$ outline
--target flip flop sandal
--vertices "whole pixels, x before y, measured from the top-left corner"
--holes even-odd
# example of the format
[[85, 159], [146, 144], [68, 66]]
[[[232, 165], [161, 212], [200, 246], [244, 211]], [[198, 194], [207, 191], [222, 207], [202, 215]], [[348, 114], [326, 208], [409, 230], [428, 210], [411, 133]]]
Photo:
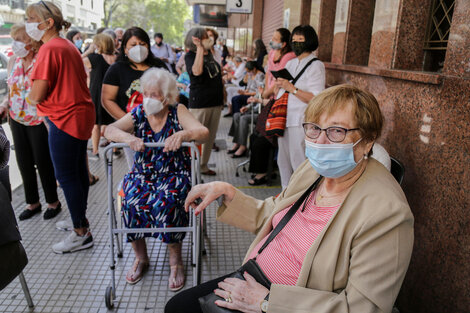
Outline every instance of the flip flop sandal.
[[126, 278], [126, 282], [129, 284], [133, 285], [137, 283], [142, 279], [144, 274], [147, 270], [149, 266], [149, 262], [144, 262], [138, 259], [136, 259], [132, 267], [127, 273]]
[[[182, 284], [178, 286], [174, 287], [171, 287], [171, 285], [176, 285], [176, 279], [174, 278], [170, 278], [169, 280], [169, 284], [168, 286], [170, 291], [171, 291], [175, 292], [180, 290], [184, 287], [185, 283], [185, 277], [183, 280]], [[176, 273], [176, 275], [179, 267], [180, 267], [184, 269], [183, 266], [184, 265], [173, 265], [169, 267], [172, 269], [170, 270], [174, 270]]]

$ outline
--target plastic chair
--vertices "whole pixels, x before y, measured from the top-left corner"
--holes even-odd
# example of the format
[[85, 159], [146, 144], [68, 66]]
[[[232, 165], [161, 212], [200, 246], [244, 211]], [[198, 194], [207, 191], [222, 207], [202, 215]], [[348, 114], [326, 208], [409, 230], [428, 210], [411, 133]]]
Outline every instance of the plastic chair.
[[389, 157], [391, 158], [391, 173], [395, 178], [400, 185], [401, 185], [404, 177], [405, 172], [405, 168], [403, 164], [399, 161], [393, 157]]

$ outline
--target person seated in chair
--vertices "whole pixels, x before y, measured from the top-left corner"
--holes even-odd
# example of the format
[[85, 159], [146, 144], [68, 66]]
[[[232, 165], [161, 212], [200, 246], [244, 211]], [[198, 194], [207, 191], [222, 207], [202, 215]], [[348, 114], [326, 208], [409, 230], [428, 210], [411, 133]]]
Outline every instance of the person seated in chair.
[[[190, 157], [188, 149], [180, 149], [182, 143], [192, 141], [202, 142], [208, 138], [208, 130], [197, 121], [184, 105], [176, 103], [178, 92], [175, 78], [166, 70], [153, 68], [147, 70], [140, 79], [144, 102], [105, 129], [105, 137], [110, 141], [127, 143], [135, 151], [134, 164], [130, 172], [124, 177], [123, 184], [124, 197], [122, 203], [122, 217], [126, 228], [184, 227], [188, 226], [188, 215], [184, 212], [183, 203], [191, 187], [190, 174]], [[182, 288], [185, 280], [181, 250], [182, 241], [186, 233], [137, 233], [126, 236], [132, 244], [135, 255], [135, 262], [126, 275], [126, 281], [130, 284], [134, 284], [141, 280], [149, 265], [149, 258], [144, 237], [153, 236], [168, 244], [170, 259], [170, 267], [169, 290], [176, 291]], [[144, 143], [165, 143], [164, 148], [146, 148]]]
[[[383, 117], [377, 102], [372, 94], [350, 85], [339, 85], [328, 89], [311, 100], [307, 106], [303, 125], [307, 159], [296, 169], [287, 186], [277, 197], [259, 200], [245, 194], [230, 184], [223, 182], [212, 182], [193, 187], [185, 203], [185, 209], [194, 208], [196, 213], [201, 212], [213, 201], [222, 196], [223, 203], [217, 212], [217, 220], [257, 234], [246, 255], [244, 262], [254, 259], [271, 283], [269, 289], [256, 281], [251, 275], [245, 272], [242, 279], [224, 276], [183, 291], [169, 300], [165, 308], [165, 313], [201, 312], [198, 299], [214, 292], [220, 299], [214, 302], [219, 307], [246, 312], [294, 313], [309, 312], [329, 312], [372, 313], [391, 312], [408, 267], [413, 247], [413, 216], [404, 194], [396, 180], [385, 167], [370, 157], [372, 147], [381, 134]], [[261, 248], [277, 224], [285, 225], [265, 247]]]
[[[257, 69], [255, 61], [248, 61], [246, 66], [247, 72], [247, 85], [245, 90], [240, 89], [238, 96], [233, 97], [232, 104], [232, 110], [234, 111], [233, 120], [228, 135], [234, 137], [232, 147], [227, 153], [232, 154], [232, 158], [237, 158], [245, 156], [247, 149], [247, 143], [251, 122], [255, 123], [258, 116], [258, 112], [259, 104], [247, 101], [249, 98], [254, 96], [258, 93], [260, 96], [263, 91], [264, 85], [264, 73], [263, 73]], [[250, 113], [252, 109], [254, 112], [253, 117], [253, 121]]]

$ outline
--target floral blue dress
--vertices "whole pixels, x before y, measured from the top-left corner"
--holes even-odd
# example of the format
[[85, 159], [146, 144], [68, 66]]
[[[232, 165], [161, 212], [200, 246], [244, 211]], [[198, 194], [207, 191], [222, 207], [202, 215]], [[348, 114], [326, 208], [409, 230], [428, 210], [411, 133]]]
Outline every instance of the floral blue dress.
[[[190, 174], [191, 168], [190, 155], [187, 148], [182, 148], [176, 151], [163, 152], [163, 148], [145, 148], [144, 152], [136, 152], [132, 170], [124, 176], [123, 185], [124, 197], [122, 203], [122, 217], [127, 228], [179, 227], [186, 227], [188, 223], [188, 215], [184, 210], [184, 202], [191, 187]], [[176, 132], [182, 130], [177, 117], [177, 107], [170, 106], [166, 122], [161, 131], [156, 134], [152, 129], [141, 104], [130, 112], [133, 119], [135, 136], [147, 143], [164, 143], [165, 139], [169, 137]], [[147, 233], [145, 234], [127, 234], [128, 241], [152, 236], [160, 239], [166, 243], [178, 243], [184, 239], [186, 233]]]

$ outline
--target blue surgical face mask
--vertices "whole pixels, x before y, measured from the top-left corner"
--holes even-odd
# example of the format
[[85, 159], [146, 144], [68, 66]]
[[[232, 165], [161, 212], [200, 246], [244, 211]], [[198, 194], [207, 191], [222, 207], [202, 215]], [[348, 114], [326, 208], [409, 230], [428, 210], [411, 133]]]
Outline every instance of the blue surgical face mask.
[[81, 48], [83, 44], [83, 40], [81, 39], [77, 39], [79, 40], [74, 40], [74, 42], [75, 46], [79, 49], [81, 49]]
[[282, 43], [278, 43], [273, 41], [270, 41], [269, 44], [271, 48], [275, 50], [279, 50], [282, 49]]
[[331, 144], [318, 144], [305, 140], [306, 148], [306, 156], [314, 169], [322, 176], [330, 178], [337, 178], [345, 175], [353, 170], [362, 159], [356, 163], [354, 159], [354, 154], [353, 147], [363, 139], [361, 138], [356, 143], [342, 144], [335, 143]]

